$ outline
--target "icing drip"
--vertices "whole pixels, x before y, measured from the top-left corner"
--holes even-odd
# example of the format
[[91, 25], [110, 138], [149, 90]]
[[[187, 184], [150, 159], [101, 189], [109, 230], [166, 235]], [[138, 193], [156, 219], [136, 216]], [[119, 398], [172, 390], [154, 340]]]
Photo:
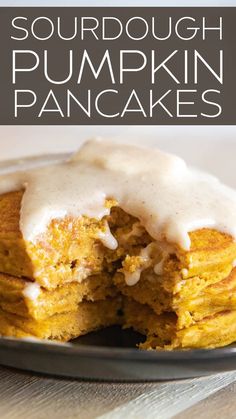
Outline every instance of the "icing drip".
[[114, 250], [118, 247], [118, 243], [114, 236], [112, 234], [110, 230], [109, 226], [107, 222], [105, 222], [105, 231], [100, 231], [98, 235], [99, 240], [101, 241], [103, 245], [109, 249]]
[[155, 246], [155, 243], [150, 243], [150, 244], [145, 247], [145, 248], [141, 250], [139, 257], [140, 261], [140, 265], [134, 272], [130, 272], [124, 269], [122, 271], [125, 277], [126, 284], [129, 286], [132, 286], [136, 284], [140, 279], [142, 272], [146, 269], [152, 265], [153, 261], [151, 257], [151, 253], [152, 253]]
[[33, 301], [37, 299], [40, 293], [40, 285], [38, 283], [34, 282], [32, 283], [28, 283], [25, 287], [23, 291], [23, 295], [27, 298]]
[[154, 270], [155, 274], [158, 275], [162, 275], [163, 273], [164, 264], [169, 254], [168, 252], [163, 251], [162, 256], [162, 258], [160, 262], [156, 264], [155, 263]]

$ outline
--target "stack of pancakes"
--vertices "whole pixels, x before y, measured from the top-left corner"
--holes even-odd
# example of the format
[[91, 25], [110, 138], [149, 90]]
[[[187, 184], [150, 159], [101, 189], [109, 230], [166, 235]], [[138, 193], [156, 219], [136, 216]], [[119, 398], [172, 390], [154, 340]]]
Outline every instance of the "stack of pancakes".
[[[147, 337], [146, 342], [140, 346], [146, 349], [164, 348], [168, 349], [214, 347], [226, 345], [236, 340], [236, 270], [234, 266], [236, 258], [236, 244], [230, 236], [211, 229], [202, 229], [190, 233], [191, 245], [190, 251], [185, 251], [176, 246], [167, 247], [169, 251], [163, 251], [163, 242], [160, 247], [144, 229], [140, 222], [117, 207], [115, 201], [110, 200], [105, 204], [111, 209], [111, 213], [100, 221], [86, 217], [57, 219], [52, 221], [45, 232], [33, 243], [24, 241], [20, 229], [20, 210], [23, 191], [4, 194], [0, 199], [0, 334], [6, 336], [24, 337], [31, 336], [40, 338], [66, 341], [102, 327], [114, 324], [118, 324], [135, 329]], [[106, 234], [107, 222], [118, 243], [117, 249], [108, 249], [101, 238]], [[142, 251], [153, 244], [148, 265], [140, 269], [143, 262]], [[132, 285], [127, 285], [126, 279], [138, 269], [140, 270], [140, 279]], [[154, 267], [161, 262], [163, 266], [158, 273]]]
[[104, 257], [106, 249], [98, 239], [99, 235], [105, 228], [105, 222], [86, 218], [74, 219], [68, 217], [62, 220], [53, 220], [45, 233], [39, 237], [36, 243], [27, 242], [23, 239], [19, 226], [21, 202], [23, 195], [23, 191], [19, 191], [5, 194], [0, 197], [0, 322], [0, 334], [20, 337], [29, 335], [42, 338], [62, 340], [66, 341], [88, 332], [120, 321], [119, 310], [121, 306], [120, 298], [112, 280], [112, 276], [108, 270], [104, 270], [105, 261]]

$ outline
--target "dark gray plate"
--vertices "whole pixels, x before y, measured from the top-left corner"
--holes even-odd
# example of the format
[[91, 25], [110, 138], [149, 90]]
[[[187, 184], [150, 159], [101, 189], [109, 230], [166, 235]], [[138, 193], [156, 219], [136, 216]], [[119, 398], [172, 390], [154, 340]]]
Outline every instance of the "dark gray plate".
[[232, 345], [221, 349], [208, 350], [168, 351], [142, 351], [135, 348], [136, 343], [142, 340], [141, 336], [129, 330], [124, 331], [117, 327], [111, 327], [99, 332], [89, 334], [76, 340], [69, 344], [56, 344], [45, 341], [23, 340], [0, 338], [0, 364], [16, 368], [42, 373], [78, 378], [98, 380], [140, 381], [147, 380], [164, 380], [179, 379], [202, 376], [236, 369], [236, 347]]

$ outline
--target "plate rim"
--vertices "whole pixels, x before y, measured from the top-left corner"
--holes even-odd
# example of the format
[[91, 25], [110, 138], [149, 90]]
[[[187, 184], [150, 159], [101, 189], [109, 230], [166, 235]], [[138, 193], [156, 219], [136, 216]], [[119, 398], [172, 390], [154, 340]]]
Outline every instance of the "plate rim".
[[236, 357], [236, 347], [232, 346], [228, 346], [220, 348], [210, 349], [186, 349], [169, 351], [171, 350], [162, 350], [158, 351], [154, 350], [141, 350], [134, 348], [125, 348], [91, 345], [76, 345], [72, 343], [57, 343], [49, 341], [34, 341], [14, 338], [0, 337], [0, 349], [14, 349], [24, 351], [45, 352], [53, 354], [54, 353], [62, 355], [77, 356], [88, 358], [97, 358], [109, 360], [120, 359], [130, 361], [142, 361], [146, 362], [163, 361], [163, 362], [178, 361], [207, 360], [214, 360], [224, 358]]

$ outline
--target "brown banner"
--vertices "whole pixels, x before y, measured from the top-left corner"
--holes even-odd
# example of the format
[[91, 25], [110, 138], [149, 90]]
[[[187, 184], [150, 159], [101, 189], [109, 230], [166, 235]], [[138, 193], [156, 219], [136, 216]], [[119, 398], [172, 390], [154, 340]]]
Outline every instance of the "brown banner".
[[104, 125], [111, 124], [138, 125], [179, 124], [236, 124], [236, 51], [235, 47], [236, 31], [236, 8], [55, 8], [0, 8], [0, 52], [1, 56], [0, 73], [0, 124], [23, 124], [36, 125], [43, 124]]

